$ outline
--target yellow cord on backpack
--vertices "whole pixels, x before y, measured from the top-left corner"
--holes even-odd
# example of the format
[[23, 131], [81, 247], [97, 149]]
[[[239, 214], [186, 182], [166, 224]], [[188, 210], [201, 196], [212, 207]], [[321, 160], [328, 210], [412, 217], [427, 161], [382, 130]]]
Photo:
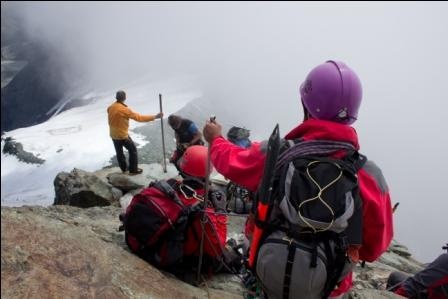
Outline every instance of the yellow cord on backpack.
[[[314, 233], [318, 232], [322, 232], [330, 229], [334, 222], [334, 212], [332, 208], [325, 202], [321, 196], [324, 191], [331, 186], [337, 182], [342, 176], [343, 172], [340, 166], [335, 163], [330, 163], [336, 166], [340, 172], [338, 176], [332, 181], [328, 184], [322, 188], [318, 183], [311, 175], [309, 171], [309, 167], [317, 163], [325, 163], [327, 162], [316, 161], [312, 161], [307, 165], [306, 172], [311, 181], [316, 185], [319, 190], [317, 196], [308, 199], [303, 201], [298, 207], [298, 211], [297, 212], [300, 219], [312, 229]], [[319, 199], [323, 204], [330, 212], [332, 216], [332, 220], [328, 226], [322, 229], [317, 229], [312, 225], [301, 215], [300, 210], [303, 205], [315, 200]]]

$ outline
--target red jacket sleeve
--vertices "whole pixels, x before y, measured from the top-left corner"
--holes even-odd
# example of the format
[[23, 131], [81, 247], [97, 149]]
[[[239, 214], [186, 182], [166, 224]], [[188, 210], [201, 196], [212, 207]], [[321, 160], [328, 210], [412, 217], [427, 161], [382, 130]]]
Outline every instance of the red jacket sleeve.
[[377, 259], [381, 254], [387, 250], [393, 237], [393, 228], [392, 209], [390, 197], [387, 185], [381, 171], [372, 161], [368, 161], [364, 167], [358, 173], [360, 189], [360, 194], [363, 201], [363, 242], [359, 252], [361, 260], [371, 262]]
[[211, 149], [211, 161], [218, 172], [232, 181], [252, 191], [256, 191], [262, 176], [264, 167], [265, 155], [261, 147], [261, 143], [253, 142], [251, 146], [247, 149], [236, 146], [222, 137], [218, 137], [213, 141]]

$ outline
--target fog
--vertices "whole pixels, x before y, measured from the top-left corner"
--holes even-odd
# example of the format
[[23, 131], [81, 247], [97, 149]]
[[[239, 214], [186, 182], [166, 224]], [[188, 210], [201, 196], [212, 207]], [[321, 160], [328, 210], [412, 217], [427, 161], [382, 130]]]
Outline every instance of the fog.
[[284, 135], [302, 119], [302, 110], [297, 88], [311, 68], [329, 59], [344, 61], [357, 72], [363, 84], [363, 101], [358, 120], [354, 125], [360, 135], [361, 151], [381, 167], [389, 185], [393, 202], [401, 202], [394, 216], [396, 239], [408, 246], [418, 259], [427, 263], [442, 252], [441, 246], [448, 241], [447, 193], [448, 143], [446, 119], [448, 78], [448, 2], [344, 3], [236, 2], [231, 3], [139, 2], [75, 2], [38, 2], [8, 3], [2, 2], [2, 10], [6, 8], [19, 15], [30, 36], [58, 50], [66, 60], [68, 73], [93, 86], [119, 88], [123, 84], [144, 75], [150, 80], [161, 80], [178, 76], [190, 76], [207, 99], [216, 103], [216, 114], [219, 120], [220, 107], [226, 106], [234, 109], [235, 123], [250, 128], [255, 139], [266, 138], [276, 122], [280, 123], [281, 131]]

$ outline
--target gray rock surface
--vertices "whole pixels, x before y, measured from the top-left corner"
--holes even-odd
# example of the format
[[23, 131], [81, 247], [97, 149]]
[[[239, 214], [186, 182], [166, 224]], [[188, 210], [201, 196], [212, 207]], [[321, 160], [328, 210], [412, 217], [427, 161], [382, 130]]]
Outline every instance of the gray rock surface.
[[[177, 176], [177, 171], [171, 166], [165, 174], [160, 164], [142, 165], [143, 173], [135, 176], [124, 175], [117, 167], [106, 168], [92, 173], [76, 169], [69, 173], [60, 173], [55, 180], [56, 193], [62, 204], [46, 208], [40, 207], [1, 208], [2, 263], [1, 276], [2, 280], [1, 295], [6, 298], [160, 298], [242, 298], [245, 291], [239, 276], [228, 274], [216, 274], [198, 288], [178, 280], [172, 275], [156, 269], [130, 252], [124, 241], [124, 233], [117, 230], [120, 224], [118, 216], [126, 208], [133, 196], [155, 179], [164, 179]], [[422, 264], [415, 260], [407, 248], [394, 240], [388, 250], [376, 262], [357, 266], [354, 271], [354, 285], [347, 298], [401, 298], [385, 290], [387, 278], [391, 272], [397, 270], [411, 274], [422, 269]], [[228, 222], [228, 238], [241, 239], [246, 217], [230, 216]], [[126, 192], [122, 196], [118, 188]], [[73, 207], [68, 205], [77, 205], [84, 208]], [[89, 207], [95, 204], [102, 207]], [[118, 191], [119, 195], [113, 193]]]
[[214, 289], [200, 289], [177, 280], [170, 275], [166, 275], [131, 253], [126, 249], [123, 233], [117, 232], [119, 207], [97, 207], [86, 209], [68, 206], [53, 206], [48, 208], [40, 207], [1, 208], [1, 298], [8, 298], [208, 298], [241, 298], [241, 295]]
[[[37, 207], [1, 208], [1, 254], [2, 258], [1, 271], [1, 298], [242, 298], [244, 290], [237, 276], [226, 274], [216, 275], [199, 288], [186, 284], [167, 273], [161, 272], [130, 252], [125, 244], [123, 232], [118, 232], [120, 208], [112, 206], [87, 208], [83, 209], [75, 207], [58, 205], [49, 207]], [[390, 272], [396, 270], [417, 269], [418, 262], [412, 259], [406, 264], [406, 259], [394, 253], [395, 248], [402, 246], [395, 242], [387, 253], [389, 257], [373, 263], [367, 263], [364, 268], [357, 266], [354, 275], [354, 286], [348, 298], [401, 298], [384, 290], [386, 281]], [[229, 236], [235, 237], [240, 233], [244, 218], [231, 216], [229, 226]]]
[[118, 189], [103, 181], [97, 176], [92, 173], [75, 168], [70, 173], [62, 172], [57, 175], [54, 181], [55, 193], [55, 197], [54, 204], [59, 205], [71, 205], [86, 208], [96, 206], [105, 206], [112, 205], [119, 206], [119, 200], [123, 193]]

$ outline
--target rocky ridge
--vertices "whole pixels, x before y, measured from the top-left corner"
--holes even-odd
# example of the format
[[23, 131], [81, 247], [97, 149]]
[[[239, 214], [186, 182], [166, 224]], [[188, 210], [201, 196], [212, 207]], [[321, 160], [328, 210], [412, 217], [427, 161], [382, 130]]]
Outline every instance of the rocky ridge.
[[[120, 224], [118, 216], [128, 204], [133, 195], [155, 179], [175, 176], [175, 169], [169, 167], [167, 173], [163, 173], [161, 166], [157, 164], [143, 165], [144, 173], [136, 176], [123, 175], [116, 166], [91, 173], [76, 169], [69, 174], [61, 172], [55, 180], [55, 185], [59, 184], [56, 195], [63, 192], [68, 200], [49, 207], [35, 207], [27, 206], [15, 208], [1, 207], [1, 296], [5, 298], [135, 298], [243, 298], [244, 290], [238, 276], [227, 274], [217, 274], [205, 284], [198, 287], [187, 284], [177, 279], [172, 275], [155, 268], [129, 251], [124, 241], [124, 233], [117, 230]], [[386, 252], [375, 263], [368, 263], [363, 267], [357, 266], [354, 273], [354, 285], [349, 298], [400, 298], [384, 290], [387, 277], [390, 272], [398, 270], [412, 274], [422, 269], [423, 265], [414, 259], [406, 247], [394, 241]], [[229, 237], [236, 237], [243, 229], [244, 217], [230, 217], [229, 230]], [[98, 199], [101, 195], [105, 198], [99, 208]], [[96, 196], [85, 196], [89, 191]], [[61, 178], [65, 178], [65, 183], [60, 185]], [[71, 196], [77, 199], [70, 201]]]

